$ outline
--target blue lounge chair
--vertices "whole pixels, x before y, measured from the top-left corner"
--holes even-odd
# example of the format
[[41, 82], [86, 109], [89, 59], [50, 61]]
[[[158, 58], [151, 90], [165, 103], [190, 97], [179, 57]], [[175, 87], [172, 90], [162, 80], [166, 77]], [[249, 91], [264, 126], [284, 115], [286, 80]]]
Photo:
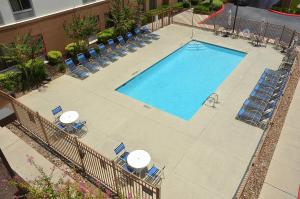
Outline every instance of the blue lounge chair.
[[276, 88], [265, 86], [261, 84], [257, 84], [254, 89], [255, 90], [261, 92], [269, 94], [267, 95], [272, 95], [277, 91]]
[[242, 107], [239, 112], [236, 118], [239, 120], [240, 120], [251, 125], [256, 126], [260, 128], [265, 129], [266, 128], [268, 123], [271, 118], [273, 113], [273, 109], [269, 111], [269, 110], [266, 112], [260, 112], [256, 110], [248, 110], [243, 107]]
[[146, 26], [142, 27], [142, 29], [143, 33], [147, 35], [153, 39], [159, 39], [160, 35], [155, 33], [151, 32], [147, 26]]
[[273, 96], [266, 93], [261, 92], [254, 90], [253, 90], [250, 95], [250, 97], [255, 99], [260, 100], [267, 102], [270, 101]]
[[266, 68], [263, 74], [272, 76], [282, 78], [286, 77], [288, 74], [287, 72], [281, 71], [277, 71], [267, 68]]
[[135, 44], [131, 43], [126, 43], [123, 37], [122, 36], [118, 36], [117, 38], [119, 42], [120, 45], [125, 48], [129, 49], [131, 51], [136, 51], [137, 50], [137, 46]]
[[252, 100], [248, 98], [244, 103], [243, 106], [247, 109], [252, 110], [256, 110], [260, 112], [261, 112], [265, 111], [268, 106], [268, 103], [264, 101]]
[[90, 55], [94, 61], [95, 61], [102, 66], [108, 65], [107, 61], [99, 56], [94, 48], [91, 48], [88, 50]]
[[98, 46], [99, 50], [100, 50], [100, 54], [108, 58], [112, 61], [116, 61], [118, 59], [117, 55], [113, 53], [109, 53], [106, 48], [104, 44], [100, 43]]
[[151, 42], [150, 38], [143, 35], [140, 29], [140, 27], [139, 29], [138, 27], [134, 29], [134, 31], [138, 39], [139, 38], [141, 40], [145, 41], [147, 43], [151, 43]]
[[78, 58], [79, 63], [89, 70], [91, 72], [95, 72], [99, 71], [99, 66], [96, 62], [92, 62], [94, 63], [88, 61], [83, 53], [81, 53], [77, 55], [77, 60]]
[[108, 44], [110, 47], [112, 51], [117, 53], [121, 56], [123, 56], [127, 55], [127, 51], [122, 48], [117, 48], [115, 43], [114, 43], [113, 39], [110, 39], [106, 42], [108, 42]]
[[127, 36], [128, 40], [133, 43], [139, 46], [140, 47], [144, 47], [146, 45], [144, 41], [135, 39], [135, 38], [130, 31], [129, 33], [128, 31]]
[[130, 153], [125, 150], [125, 146], [123, 142], [115, 148], [114, 151], [117, 156], [117, 162], [127, 162], [127, 158], [129, 154]]
[[83, 79], [89, 76], [89, 72], [85, 71], [80, 68], [79, 68], [76, 66], [71, 58], [70, 58], [66, 60], [65, 59], [65, 63], [72, 74], [73, 74], [77, 77]]

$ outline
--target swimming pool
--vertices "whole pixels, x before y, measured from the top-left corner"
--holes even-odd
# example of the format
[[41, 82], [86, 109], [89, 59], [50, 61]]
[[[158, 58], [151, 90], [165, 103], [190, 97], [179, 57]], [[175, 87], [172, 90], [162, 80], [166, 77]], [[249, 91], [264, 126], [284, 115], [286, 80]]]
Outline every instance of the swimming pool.
[[144, 71], [133, 78], [115, 90], [121, 93], [140, 101], [148, 105], [169, 113], [185, 120], [190, 120], [198, 110], [209, 95], [216, 91], [219, 86], [231, 73], [246, 55], [246, 53], [198, 41], [192, 40], [171, 54]]

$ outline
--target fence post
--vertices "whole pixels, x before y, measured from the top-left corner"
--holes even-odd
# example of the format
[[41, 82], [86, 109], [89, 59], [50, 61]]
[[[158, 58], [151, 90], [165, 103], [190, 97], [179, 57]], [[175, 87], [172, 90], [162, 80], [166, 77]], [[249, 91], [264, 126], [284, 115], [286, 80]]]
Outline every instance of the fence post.
[[17, 111], [13, 100], [11, 99], [10, 98], [11, 101], [10, 102], [11, 104], [15, 114], [16, 114], [17, 120], [21, 123], [19, 115]]
[[161, 28], [165, 27], [164, 26], [164, 13], [162, 13], [162, 17], [161, 22], [162, 20], [162, 24]]
[[156, 199], [161, 199], [161, 193], [160, 188], [156, 187]]
[[153, 15], [151, 15], [151, 19], [152, 29], [152, 33], [154, 31], [153, 26]]
[[268, 21], [265, 26], [265, 29], [263, 37], [267, 36], [266, 35], [267, 30], [269, 25]]
[[112, 161], [112, 166], [113, 170], [114, 180], [116, 188], [117, 193], [119, 196], [120, 192], [119, 187], [119, 182], [116, 171], [116, 166], [114, 161], [112, 159], [111, 163]]
[[279, 45], [283, 36], [283, 34], [285, 30], [285, 26], [283, 26], [282, 32], [280, 36], [279, 43]]
[[82, 168], [84, 173], [86, 173], [86, 171], [83, 159], [84, 157], [84, 153], [81, 151], [79, 143], [76, 137], [74, 135], [73, 138], [75, 142], [78, 153], [81, 163]]
[[289, 47], [291, 47], [291, 45], [294, 39], [296, 32], [296, 30], [294, 30], [289, 44]]
[[47, 135], [44, 127], [41, 120], [40, 116], [38, 112], [36, 112], [36, 115], [38, 120], [41, 127], [41, 129], [46, 140], [48, 146], [50, 147], [51, 146]]
[[170, 13], [171, 11], [169, 9], [168, 14], [168, 25], [170, 25]]

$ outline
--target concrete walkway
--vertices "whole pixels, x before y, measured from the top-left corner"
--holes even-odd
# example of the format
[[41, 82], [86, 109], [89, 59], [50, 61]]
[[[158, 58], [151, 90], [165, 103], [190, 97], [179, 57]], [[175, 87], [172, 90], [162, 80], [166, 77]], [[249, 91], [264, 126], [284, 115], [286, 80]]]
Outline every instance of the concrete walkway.
[[300, 85], [298, 84], [290, 107], [286, 119], [284, 126], [281, 133], [280, 138], [273, 156], [262, 190], [259, 198], [264, 199], [283, 199], [281, 198], [289, 199], [293, 199], [297, 198], [298, 191], [300, 184], [300, 124], [299, 120], [300, 116]]
[[[41, 166], [46, 174], [50, 174], [54, 166], [54, 165], [34, 149], [30, 146], [9, 130], [6, 128], [0, 128], [0, 146], [10, 165], [15, 172], [26, 181], [31, 181], [35, 179], [41, 175], [34, 166], [30, 164], [28, 157], [34, 161], [38, 166]], [[53, 179], [52, 177], [53, 182], [57, 182], [60, 178], [64, 176], [62, 171], [56, 167], [53, 173]]]

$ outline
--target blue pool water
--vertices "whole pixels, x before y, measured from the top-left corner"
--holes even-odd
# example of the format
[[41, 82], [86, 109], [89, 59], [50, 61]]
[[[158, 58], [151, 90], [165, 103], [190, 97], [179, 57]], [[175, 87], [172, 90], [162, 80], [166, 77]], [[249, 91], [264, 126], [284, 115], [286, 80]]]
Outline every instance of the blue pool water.
[[246, 55], [246, 53], [241, 52], [202, 42], [194, 41], [193, 40], [138, 75], [117, 89], [117, 91], [140, 101], [148, 105], [164, 111], [186, 120], [190, 120], [210, 94], [216, 91], [219, 86], [231, 73]]

